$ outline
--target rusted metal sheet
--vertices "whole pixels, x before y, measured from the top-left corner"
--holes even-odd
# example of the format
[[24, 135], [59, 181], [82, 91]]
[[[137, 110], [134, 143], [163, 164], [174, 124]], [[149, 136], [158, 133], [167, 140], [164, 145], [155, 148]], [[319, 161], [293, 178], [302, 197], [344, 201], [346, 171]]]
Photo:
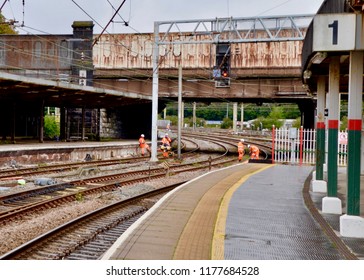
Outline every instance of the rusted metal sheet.
[[[94, 45], [93, 54], [93, 61], [95, 68], [108, 69], [117, 69], [130, 68], [141, 69], [152, 68], [152, 52], [154, 41], [153, 34], [119, 34], [111, 35], [107, 34], [100, 37], [98, 44]], [[285, 42], [249, 43], [237, 43], [231, 45], [231, 66], [234, 68], [255, 68], [270, 67], [274, 68], [297, 67], [301, 67], [301, 59], [302, 41], [284, 41]], [[176, 68], [182, 60], [182, 68], [205, 68], [212, 69], [215, 63], [216, 46], [211, 44], [173, 44], [169, 45], [160, 45], [159, 50], [160, 68]], [[183, 40], [179, 34], [171, 34], [168, 41], [175, 42]], [[197, 42], [204, 39], [196, 37]]]
[[71, 43], [66, 40], [72, 36], [52, 35], [39, 36], [27, 35], [2, 35], [0, 38], [0, 69], [3, 70], [23, 71], [32, 70], [51, 70], [70, 69], [71, 65], [72, 53], [70, 46]]
[[[26, 35], [2, 35], [0, 39], [0, 69], [19, 71], [34, 70], [55, 70], [70, 69], [72, 61], [72, 43], [68, 40], [72, 37], [68, 35], [44, 35], [40, 36]], [[152, 69], [152, 52], [154, 41], [153, 34], [128, 34], [102, 35], [93, 50], [93, 63], [96, 69]], [[231, 45], [231, 68], [276, 68], [301, 67], [301, 61], [302, 41], [286, 41], [282, 42], [252, 43], [237, 43]], [[173, 44], [159, 46], [160, 69], [176, 69], [181, 62], [184, 69], [212, 69], [215, 64], [216, 47], [212, 44]], [[168, 38], [169, 42], [175, 42], [186, 40], [187, 36], [182, 36], [178, 34], [170, 34]], [[207, 35], [198, 35], [195, 40], [203, 41]]]

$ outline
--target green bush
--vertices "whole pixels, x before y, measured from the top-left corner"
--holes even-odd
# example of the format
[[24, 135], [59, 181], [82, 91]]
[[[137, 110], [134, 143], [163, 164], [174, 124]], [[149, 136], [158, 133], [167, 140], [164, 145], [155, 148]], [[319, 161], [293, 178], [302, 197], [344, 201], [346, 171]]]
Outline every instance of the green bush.
[[224, 118], [222, 123], [221, 124], [221, 128], [224, 129], [228, 129], [232, 127], [233, 126], [233, 122], [232, 120], [228, 118]]
[[60, 134], [60, 129], [59, 125], [56, 121], [55, 117], [53, 116], [46, 115], [44, 118], [44, 135], [45, 137], [53, 139], [55, 136], [59, 136]]

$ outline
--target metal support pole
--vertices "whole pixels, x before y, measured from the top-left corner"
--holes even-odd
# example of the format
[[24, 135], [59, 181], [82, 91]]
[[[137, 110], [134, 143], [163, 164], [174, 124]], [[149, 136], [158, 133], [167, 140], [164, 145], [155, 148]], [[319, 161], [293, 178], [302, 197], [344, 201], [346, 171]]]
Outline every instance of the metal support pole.
[[338, 118], [339, 114], [340, 94], [339, 96], [340, 74], [340, 57], [333, 57], [329, 67], [329, 93], [328, 97], [329, 101], [328, 135], [328, 189], [327, 193], [328, 197], [337, 197], [338, 157], [338, 130], [339, 120]]
[[193, 128], [195, 131], [196, 125], [196, 102], [193, 102]]
[[236, 132], [237, 132], [237, 102], [234, 102], [233, 105], [233, 131]]
[[241, 124], [240, 128], [242, 132], [243, 131], [243, 127], [244, 123], [243, 125], [244, 121], [244, 103], [241, 103]]
[[84, 105], [82, 108], [82, 119], [81, 123], [82, 127], [82, 131], [81, 140], [84, 141], [85, 139], [85, 110], [86, 112]]
[[102, 129], [101, 118], [102, 120], [101, 115], [101, 110], [99, 107], [97, 110], [97, 128], [96, 137], [97, 141], [100, 141], [101, 139], [101, 131]]
[[347, 201], [347, 214], [359, 216], [360, 214], [360, 177], [361, 147], [362, 112], [362, 92], [363, 88], [362, 84], [363, 68], [363, 51], [352, 51], [350, 55], [349, 90], [348, 136], [348, 161], [347, 176], [348, 180]]
[[316, 126], [317, 132], [316, 147], [316, 180], [323, 180], [323, 165], [325, 161], [325, 120], [324, 113], [326, 100], [325, 83], [325, 76], [320, 76], [318, 80], [317, 91], [317, 121]]
[[152, 122], [151, 145], [151, 157], [150, 161], [154, 162], [158, 162], [157, 153], [157, 129], [158, 107], [158, 93], [159, 87], [158, 89], [159, 83], [159, 47], [158, 43], [159, 39], [159, 27], [158, 23], [154, 23], [154, 35], [153, 58], [153, 75], [152, 98]]
[[178, 136], [177, 134], [178, 140], [178, 159], [181, 159], [181, 140], [182, 122], [182, 66], [180, 63], [179, 68], [178, 89]]
[[39, 143], [43, 143], [44, 141], [44, 100], [42, 100], [40, 106], [39, 116], [40, 120], [39, 135]]

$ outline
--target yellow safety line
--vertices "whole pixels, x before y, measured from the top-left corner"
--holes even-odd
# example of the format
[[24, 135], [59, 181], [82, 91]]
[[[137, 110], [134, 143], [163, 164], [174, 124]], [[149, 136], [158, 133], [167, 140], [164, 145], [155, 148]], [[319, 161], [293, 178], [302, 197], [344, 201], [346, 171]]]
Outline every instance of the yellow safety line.
[[244, 176], [230, 188], [225, 194], [222, 199], [219, 209], [215, 226], [212, 243], [211, 254], [211, 260], [224, 260], [224, 246], [225, 236], [226, 222], [228, 211], [229, 204], [233, 194], [249, 177], [275, 165], [273, 164], [264, 167], [247, 175]]

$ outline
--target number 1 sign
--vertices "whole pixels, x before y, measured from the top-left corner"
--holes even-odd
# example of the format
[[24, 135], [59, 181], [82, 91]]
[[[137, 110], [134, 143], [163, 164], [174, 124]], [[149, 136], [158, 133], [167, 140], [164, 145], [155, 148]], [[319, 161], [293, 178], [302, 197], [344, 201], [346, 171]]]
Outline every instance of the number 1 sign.
[[[320, 14], [315, 16], [313, 26], [313, 51], [348, 51], [356, 49], [356, 30], [357, 14]], [[361, 28], [361, 20], [360, 22], [360, 30]]]

